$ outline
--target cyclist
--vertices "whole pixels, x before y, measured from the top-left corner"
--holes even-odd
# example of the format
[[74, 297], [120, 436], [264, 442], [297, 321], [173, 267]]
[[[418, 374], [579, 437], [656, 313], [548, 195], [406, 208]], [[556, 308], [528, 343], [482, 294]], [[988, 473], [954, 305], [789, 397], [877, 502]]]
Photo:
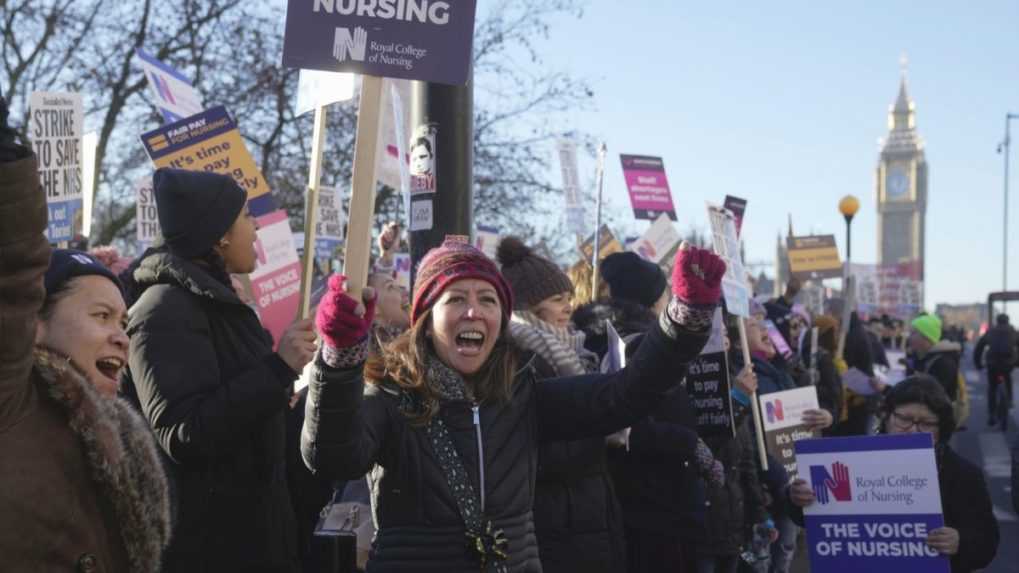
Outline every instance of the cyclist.
[[1006, 382], [1005, 388], [1010, 409], [1013, 401], [1013, 391], [1011, 381], [1011, 374], [1019, 355], [1019, 341], [1015, 330], [1010, 324], [1008, 314], [999, 314], [996, 318], [996, 324], [981, 337], [974, 350], [974, 363], [977, 369], [983, 369], [985, 362], [988, 370], [988, 426], [996, 425], [997, 401], [997, 380], [1001, 379]]

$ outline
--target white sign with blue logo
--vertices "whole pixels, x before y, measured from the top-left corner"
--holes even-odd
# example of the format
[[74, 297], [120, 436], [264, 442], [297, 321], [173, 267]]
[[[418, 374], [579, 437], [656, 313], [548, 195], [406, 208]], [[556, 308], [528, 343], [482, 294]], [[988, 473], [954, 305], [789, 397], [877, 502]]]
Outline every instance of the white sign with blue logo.
[[951, 562], [926, 543], [929, 532], [944, 526], [942, 507], [932, 437], [928, 434], [814, 439], [795, 442], [799, 473], [813, 488], [817, 501], [804, 510], [811, 570], [835, 573], [883, 572], [906, 573], [949, 573]]
[[147, 79], [149, 87], [155, 103], [163, 115], [166, 123], [172, 123], [203, 111], [201, 97], [184, 74], [154, 57], [139, 47], [136, 54]]

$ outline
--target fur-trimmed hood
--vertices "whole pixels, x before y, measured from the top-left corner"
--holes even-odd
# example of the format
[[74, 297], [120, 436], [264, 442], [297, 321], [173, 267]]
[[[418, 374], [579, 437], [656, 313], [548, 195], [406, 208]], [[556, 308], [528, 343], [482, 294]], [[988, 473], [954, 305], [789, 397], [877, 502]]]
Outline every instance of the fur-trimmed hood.
[[80, 438], [93, 480], [113, 508], [131, 571], [152, 572], [159, 570], [162, 552], [168, 543], [171, 532], [171, 514], [167, 480], [159, 459], [154, 439], [148, 426], [136, 412], [121, 398], [106, 399], [96, 391], [84, 374], [72, 365], [69, 359], [51, 350], [37, 347], [34, 354], [34, 372], [40, 394], [49, 398], [66, 412], [70, 429]]

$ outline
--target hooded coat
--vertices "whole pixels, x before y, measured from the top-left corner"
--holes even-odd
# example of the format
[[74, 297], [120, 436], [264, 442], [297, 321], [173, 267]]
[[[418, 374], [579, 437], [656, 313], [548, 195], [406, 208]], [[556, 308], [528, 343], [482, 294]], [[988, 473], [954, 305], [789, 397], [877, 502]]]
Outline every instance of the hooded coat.
[[[539, 444], [605, 435], [639, 421], [678, 379], [665, 373], [682, 372], [707, 341], [706, 334], [678, 330], [674, 340], [657, 327], [645, 339], [629, 367], [617, 373], [553, 379], [538, 383], [532, 362], [523, 358], [507, 402], [484, 402], [477, 407], [477, 426], [473, 421], [472, 402], [443, 400], [436, 415], [441, 416], [474, 488], [482, 497], [482, 512], [508, 540], [507, 559], [499, 562], [508, 572], [542, 572], [532, 513], [535, 496]], [[317, 360], [311, 382], [302, 445], [305, 462], [316, 471], [333, 478], [355, 479], [369, 472], [373, 511], [379, 528], [367, 567], [369, 573], [415, 571], [478, 573], [479, 559], [466, 545], [464, 524], [442, 466], [432, 447], [424, 428], [412, 425], [400, 409], [403, 391], [391, 381], [365, 386], [361, 368], [334, 369]]]
[[160, 467], [153, 439], [143, 421], [121, 400], [102, 397], [66, 357], [34, 346], [37, 317], [45, 296], [42, 277], [48, 265], [50, 248], [43, 234], [47, 211], [34, 157], [0, 164], [0, 341], [0, 449], [3, 459], [0, 475], [0, 567], [7, 571], [158, 571], [161, 552], [169, 537], [170, 517], [166, 478]]
[[142, 294], [130, 312], [128, 331], [131, 341], [129, 369], [123, 392], [136, 400], [167, 459], [178, 502], [174, 536], [165, 561], [166, 571], [297, 571], [298, 565], [297, 527], [290, 499], [286, 475], [286, 411], [295, 374], [272, 348], [272, 341], [253, 310], [241, 302], [233, 290], [196, 264], [167, 252], [155, 252], [144, 259], [133, 275]]

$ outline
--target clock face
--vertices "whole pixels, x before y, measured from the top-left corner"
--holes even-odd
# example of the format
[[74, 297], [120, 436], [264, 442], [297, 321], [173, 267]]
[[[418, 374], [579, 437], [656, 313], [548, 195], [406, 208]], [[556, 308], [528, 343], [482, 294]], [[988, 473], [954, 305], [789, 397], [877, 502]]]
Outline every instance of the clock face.
[[887, 199], [901, 200], [908, 198], [909, 188], [909, 178], [906, 172], [902, 167], [894, 166], [887, 170], [885, 186]]

